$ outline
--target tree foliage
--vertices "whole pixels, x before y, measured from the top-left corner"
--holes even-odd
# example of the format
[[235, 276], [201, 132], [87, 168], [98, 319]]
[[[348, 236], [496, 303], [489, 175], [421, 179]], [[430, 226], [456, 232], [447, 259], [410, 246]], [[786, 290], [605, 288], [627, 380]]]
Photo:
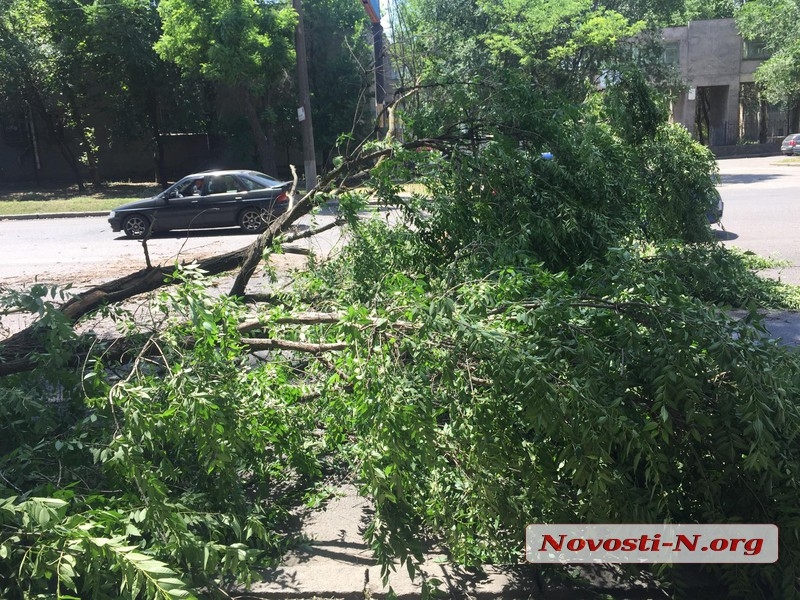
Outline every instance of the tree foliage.
[[756, 80], [762, 88], [766, 96], [770, 101], [794, 107], [800, 97], [800, 72], [798, 68], [800, 49], [793, 34], [794, 27], [800, 13], [800, 6], [793, 1], [758, 0], [744, 3], [736, 14], [737, 25], [745, 38], [765, 43], [772, 56], [761, 65], [756, 72]]
[[346, 134], [357, 140], [362, 139], [373, 126], [373, 112], [370, 108], [375, 99], [369, 92], [374, 76], [374, 62], [368, 18], [362, 6], [349, 0], [306, 0], [304, 4], [309, 76], [312, 93], [312, 112], [314, 120], [315, 147], [322, 149], [324, 160], [330, 166], [329, 156], [335, 152], [341, 135]]
[[124, 360], [122, 372], [99, 356], [84, 367], [82, 380], [60, 380], [56, 388], [46, 379], [6, 380], [2, 389], [3, 425], [3, 488], [0, 584], [5, 598], [32, 597], [46, 592], [97, 598], [179, 598], [192, 596], [199, 587], [217, 588], [230, 579], [249, 581], [253, 565], [268, 562], [282, 543], [275, 531], [291, 499], [289, 482], [313, 477], [319, 472], [318, 445], [304, 433], [314, 424], [309, 406], [300, 402], [302, 389], [293, 383], [291, 362], [274, 362], [248, 367], [237, 329], [242, 310], [235, 302], [209, 298], [200, 275], [189, 270], [175, 292], [160, 295], [155, 306], [169, 318]]
[[[527, 98], [523, 105], [508, 87], [503, 100], [531, 109], [525, 128], [488, 130], [479, 145], [469, 136], [423, 151], [399, 152], [375, 169], [376, 192], [389, 203], [405, 207], [408, 223], [391, 228], [379, 220], [355, 226], [353, 240], [339, 260], [320, 269], [299, 292], [327, 310], [358, 310], [363, 316], [362, 336], [337, 361], [338, 384], [350, 372], [329, 418], [339, 426], [339, 414], [358, 406], [352, 433], [360, 476], [378, 512], [367, 534], [380, 557], [413, 560], [426, 534], [442, 540], [456, 561], [471, 565], [516, 562], [521, 532], [527, 522], [777, 523], [782, 533], [779, 565], [712, 567], [730, 597], [797, 597], [800, 555], [793, 539], [798, 527], [797, 494], [798, 355], [767, 340], [757, 320], [734, 321], [714, 303], [748, 304], [771, 295], [746, 275], [739, 259], [703, 235], [705, 210], [689, 190], [709, 181], [710, 158], [685, 132], [635, 103], [637, 84], [623, 80], [605, 95], [607, 111], [595, 115], [593, 106], [566, 110]], [[695, 597], [680, 567], [660, 572], [675, 597]], [[409, 178], [425, 188], [410, 200], [397, 195], [397, 183]], [[652, 127], [631, 128], [629, 119], [652, 113]], [[553, 150], [552, 161], [539, 155], [543, 147]]]
[[[0, 54], [3, 76], [0, 82], [10, 122], [23, 120], [35, 129], [44, 128], [46, 139], [57, 145], [70, 166], [78, 184], [83, 185], [86, 174], [94, 185], [102, 183], [104, 150], [140, 141], [158, 148], [161, 132], [178, 130], [189, 121], [196, 127], [198, 110], [189, 107], [198, 104], [199, 96], [191, 81], [181, 81], [175, 69], [158, 58], [152, 46], [160, 34], [160, 22], [153, 6], [133, 0], [111, 4], [88, 2], [65, 8], [64, 3], [43, 1], [33, 3], [9, 2], [4, 17], [2, 42], [6, 50]], [[156, 172], [163, 181], [163, 164], [156, 164]], [[182, 116], [170, 120], [162, 117], [166, 113]]]
[[81, 189], [84, 183], [79, 171], [79, 160], [90, 162], [94, 158], [93, 131], [87, 126], [85, 99], [89, 92], [83, 58], [72, 42], [80, 40], [85, 33], [85, 28], [79, 27], [74, 38], [64, 39], [54, 21], [60, 17], [46, 0], [31, 3], [8, 0], [2, 3], [3, 10], [0, 14], [0, 80], [0, 89], [7, 111], [13, 110], [28, 122], [35, 117], [43, 124], [46, 137], [56, 146], [68, 165]]
[[240, 103], [240, 111], [245, 115], [251, 134], [251, 143], [257, 150], [262, 171], [275, 173], [274, 141], [271, 134], [267, 135], [259, 113], [263, 108], [262, 100], [269, 90], [280, 90], [288, 77], [287, 72], [294, 60], [293, 34], [296, 23], [296, 14], [286, 2], [265, 4], [251, 0], [221, 1], [202, 5], [181, 0], [164, 0], [157, 5], [163, 21], [163, 33], [154, 46], [162, 58], [173, 62], [186, 72], [197, 73], [221, 86], [220, 92], [230, 95]]
[[736, 9], [743, 3], [737, 0], [685, 0], [682, 2], [678, 2], [669, 7], [671, 12], [666, 10], [661, 13], [663, 18], [658, 21], [660, 25], [669, 26], [685, 26], [689, 21], [730, 18], [734, 17]]
[[[85, 0], [69, 6], [55, 0], [28, 2], [5, 0], [0, 7], [0, 94], [4, 116], [11, 123], [22, 123], [46, 134], [45, 142], [59, 147], [80, 186], [88, 178], [97, 185], [108, 176], [103, 160], [110, 148], [151, 146], [155, 149], [157, 179], [166, 183], [161, 135], [168, 133], [218, 134], [228, 139], [229, 158], [215, 157], [275, 173], [276, 155], [290, 154], [297, 145], [294, 69], [294, 30], [297, 16], [287, 2], [218, 2], [201, 5], [177, 1], [151, 2], [128, 0], [113, 3]], [[326, 156], [334, 147], [340, 133], [354, 129], [359, 135], [365, 126], [362, 118], [352, 116], [364, 111], [367, 74], [372, 72], [372, 60], [363, 26], [367, 17], [359, 4], [310, 0], [307, 4], [313, 61], [311, 88], [320, 113], [318, 146]]]

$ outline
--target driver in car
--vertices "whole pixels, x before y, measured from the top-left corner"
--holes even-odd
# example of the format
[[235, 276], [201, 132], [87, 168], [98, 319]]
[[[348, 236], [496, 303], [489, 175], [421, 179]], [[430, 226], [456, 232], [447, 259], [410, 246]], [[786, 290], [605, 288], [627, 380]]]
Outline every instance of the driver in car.
[[203, 187], [204, 182], [203, 178], [199, 178], [194, 181], [192, 186], [190, 187], [189, 192], [192, 195], [200, 195]]

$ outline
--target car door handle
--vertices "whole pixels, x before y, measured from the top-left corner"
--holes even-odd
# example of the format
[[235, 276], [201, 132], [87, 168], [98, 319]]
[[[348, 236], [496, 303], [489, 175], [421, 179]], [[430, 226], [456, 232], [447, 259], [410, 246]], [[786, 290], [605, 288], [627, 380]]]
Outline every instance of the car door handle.
[[244, 197], [240, 196], [236, 196], [235, 199], [236, 200], [240, 200]]

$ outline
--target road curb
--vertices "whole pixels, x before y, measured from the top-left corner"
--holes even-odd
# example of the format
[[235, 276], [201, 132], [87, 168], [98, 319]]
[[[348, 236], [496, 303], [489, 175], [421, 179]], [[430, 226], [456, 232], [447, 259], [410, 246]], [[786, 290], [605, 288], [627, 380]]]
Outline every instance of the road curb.
[[43, 219], [68, 218], [107, 216], [111, 211], [85, 211], [83, 212], [51, 213], [24, 214], [10, 215], [6, 215], [0, 216], [0, 221], [5, 220], [28, 220]]

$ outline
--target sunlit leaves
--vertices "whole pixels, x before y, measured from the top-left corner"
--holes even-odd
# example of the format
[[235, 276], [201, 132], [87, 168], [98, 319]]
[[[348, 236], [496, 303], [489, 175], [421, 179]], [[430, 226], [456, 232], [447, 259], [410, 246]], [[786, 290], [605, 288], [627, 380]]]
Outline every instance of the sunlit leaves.
[[210, 80], [222, 82], [232, 87], [243, 86], [255, 91], [262, 91], [270, 76], [277, 76], [293, 56], [293, 46], [290, 41], [296, 19], [294, 11], [284, 3], [266, 5], [250, 0], [238, 0], [234, 2], [213, 2], [205, 8], [183, 0], [169, 0], [158, 3], [158, 9], [163, 21], [163, 32], [155, 48], [163, 58], [177, 63], [184, 71], [198, 71]]
[[800, 14], [800, 8], [795, 1], [766, 0], [744, 2], [736, 13], [736, 22], [745, 39], [764, 43], [772, 56], [760, 65], [755, 74], [756, 80], [761, 86], [767, 98], [773, 102], [795, 104], [800, 93], [798, 82], [798, 59], [800, 48], [793, 33]]
[[[778, 498], [797, 489], [797, 450], [788, 450], [800, 412], [787, 395], [786, 381], [797, 382], [798, 357], [762, 338], [758, 328], [735, 321], [691, 295], [701, 291], [686, 265], [714, 257], [722, 249], [704, 248], [685, 249], [674, 245], [613, 250], [607, 265], [595, 264], [573, 280], [546, 273], [541, 266], [510, 268], [444, 287], [437, 269], [428, 272], [425, 286], [410, 299], [409, 277], [380, 279], [374, 283], [386, 311], [396, 302], [414, 307], [406, 314], [421, 328], [383, 343], [358, 344], [337, 362], [339, 372], [351, 375], [352, 388], [340, 402], [358, 412], [354, 427], [358, 465], [367, 490], [375, 500], [379, 514], [367, 532], [380, 557], [412, 557], [417, 549], [415, 532], [430, 531], [441, 537], [455, 557], [466, 564], [516, 560], [516, 533], [530, 520], [617, 522], [705, 521], [763, 519], [795, 528], [795, 509]], [[765, 577], [785, 582], [795, 576], [798, 557], [795, 552]], [[735, 491], [758, 485], [757, 498], [773, 498], [772, 508]], [[383, 269], [425, 267], [416, 262], [396, 262], [388, 255]], [[385, 245], [392, 238], [378, 228], [360, 230], [360, 235], [379, 236]]]

